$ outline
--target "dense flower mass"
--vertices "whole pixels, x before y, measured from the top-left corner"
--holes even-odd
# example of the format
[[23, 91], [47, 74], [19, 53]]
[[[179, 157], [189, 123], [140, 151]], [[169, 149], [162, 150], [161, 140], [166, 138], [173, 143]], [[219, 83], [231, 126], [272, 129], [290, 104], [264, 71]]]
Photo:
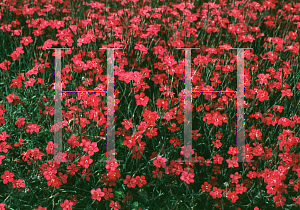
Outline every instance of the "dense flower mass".
[[273, 209], [291, 210], [300, 208], [300, 158], [299, 154], [300, 100], [299, 50], [300, 4], [296, 1], [262, 0], [226, 1], [138, 0], [84, 1], [58, 0], [48, 1], [0, 0], [0, 208], [21, 210], [74, 209], [135, 209], [231, 209], [248, 210]]

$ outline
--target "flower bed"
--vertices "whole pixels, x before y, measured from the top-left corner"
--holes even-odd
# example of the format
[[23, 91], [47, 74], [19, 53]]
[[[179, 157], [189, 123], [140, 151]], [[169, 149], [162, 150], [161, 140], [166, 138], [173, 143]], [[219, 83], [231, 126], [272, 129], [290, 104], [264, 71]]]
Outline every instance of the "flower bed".
[[[0, 209], [43, 209], [133, 209], [137, 210], [152, 209], [237, 209], [242, 210], [299, 209], [300, 165], [299, 141], [300, 107], [299, 29], [300, 25], [300, 3], [273, 0], [265, 1], [228, 1], [202, 2], [133, 0], [93, 1], [48, 0], [28, 1], [0, 0], [0, 7], [0, 157]], [[61, 89], [62, 141], [58, 143], [54, 137], [56, 129], [54, 117], [57, 110], [55, 96], [59, 88], [55, 76], [57, 54], [53, 48], [70, 48], [61, 50]], [[237, 111], [243, 105], [239, 104], [237, 97], [239, 66], [243, 62], [244, 115], [245, 145], [239, 146]], [[190, 66], [191, 98], [191, 145], [186, 142], [187, 85], [188, 81], [184, 76]], [[111, 58], [107, 54], [108, 48], [114, 48], [114, 96], [108, 96], [108, 68]], [[108, 115], [113, 116], [115, 151], [107, 151], [108, 145]], [[191, 48], [191, 66], [187, 65], [187, 48]], [[62, 149], [62, 161], [56, 157], [58, 147]], [[242, 62], [239, 57], [237, 48], [244, 48]], [[186, 151], [190, 152], [192, 158], [186, 161]], [[112, 100], [114, 110], [108, 107]], [[105, 161], [113, 155], [115, 159]]]

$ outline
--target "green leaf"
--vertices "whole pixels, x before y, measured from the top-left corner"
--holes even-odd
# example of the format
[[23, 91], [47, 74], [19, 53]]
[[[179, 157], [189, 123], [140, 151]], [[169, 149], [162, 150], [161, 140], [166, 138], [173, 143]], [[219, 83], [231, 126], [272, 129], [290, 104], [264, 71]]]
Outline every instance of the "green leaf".
[[121, 196], [125, 193], [122, 191], [115, 191], [116, 196], [119, 197], [123, 197]]
[[133, 203], [133, 208], [137, 209], [139, 205], [139, 203], [137, 201]]

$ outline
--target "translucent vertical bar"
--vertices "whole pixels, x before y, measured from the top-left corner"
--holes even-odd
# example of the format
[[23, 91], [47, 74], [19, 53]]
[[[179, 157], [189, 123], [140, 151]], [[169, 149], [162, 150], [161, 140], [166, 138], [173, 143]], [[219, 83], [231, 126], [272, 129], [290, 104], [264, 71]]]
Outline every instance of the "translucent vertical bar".
[[185, 162], [190, 162], [192, 158], [192, 118], [191, 91], [191, 49], [186, 48], [185, 51], [185, 90], [184, 111], [185, 120], [184, 121], [184, 156]]
[[62, 151], [62, 130], [61, 126], [62, 122], [61, 116], [62, 117], [61, 96], [62, 91], [61, 88], [61, 67], [62, 69], [61, 62], [61, 49], [57, 48], [59, 49], [55, 49], [55, 99], [54, 120], [54, 142], [57, 146], [55, 149], [54, 160], [57, 162], [62, 162], [62, 155], [61, 157]]
[[238, 48], [237, 51], [237, 131], [236, 142], [238, 150], [237, 158], [238, 156], [238, 162], [245, 162], [245, 129], [244, 124], [245, 126], [244, 115], [244, 49], [242, 48]]
[[107, 100], [107, 157], [109, 162], [114, 161], [115, 161], [115, 135], [114, 116], [114, 102], [115, 104], [114, 95], [114, 88], [115, 90], [114, 83], [114, 49], [107, 49]]

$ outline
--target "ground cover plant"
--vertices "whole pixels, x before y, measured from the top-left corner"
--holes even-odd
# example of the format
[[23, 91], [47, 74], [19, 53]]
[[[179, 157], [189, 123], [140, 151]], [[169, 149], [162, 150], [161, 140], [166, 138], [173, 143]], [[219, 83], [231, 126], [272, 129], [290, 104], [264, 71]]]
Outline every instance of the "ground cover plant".
[[[114, 0], [110, 1], [36, 0], [30, 1], [0, 0], [0, 192], [0, 209], [26, 210], [63, 209], [128, 209], [132, 210], [169, 209], [221, 209], [258, 210], [278, 209], [291, 210], [300, 208], [300, 155], [299, 151], [300, 113], [300, 83], [299, 50], [300, 2], [271, 0], [265, 1], [228, 1]], [[123, 48], [114, 50], [115, 102], [115, 131], [116, 159], [124, 162], [105, 162], [106, 158], [107, 97], [105, 92], [90, 92], [107, 90], [107, 50], [99, 48]], [[237, 90], [237, 51], [230, 48], [253, 48], [244, 50], [245, 124], [245, 162], [237, 162], [236, 127], [237, 100], [235, 92], [204, 92], [217, 90], [232, 91]], [[54, 160], [56, 144], [54, 140], [55, 51], [47, 48], [70, 48], [62, 51], [62, 89], [80, 92], [62, 92], [62, 144], [63, 156], [68, 162], [59, 162]], [[191, 50], [192, 96], [192, 159], [199, 162], [178, 162], [184, 158], [185, 52], [184, 48], [199, 48]]]

